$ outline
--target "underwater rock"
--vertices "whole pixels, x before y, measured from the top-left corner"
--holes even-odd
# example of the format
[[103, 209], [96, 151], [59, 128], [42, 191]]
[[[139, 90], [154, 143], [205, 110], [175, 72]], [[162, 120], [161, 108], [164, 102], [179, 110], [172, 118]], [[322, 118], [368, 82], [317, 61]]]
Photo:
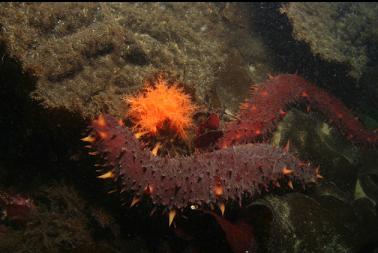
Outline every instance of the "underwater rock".
[[35, 197], [36, 212], [23, 231], [21, 241], [19, 242], [17, 250], [21, 252], [28, 252], [27, 249], [29, 249], [33, 252], [58, 252], [62, 250], [69, 250], [83, 244], [90, 244], [93, 240], [87, 227], [87, 218], [85, 212], [85, 202], [72, 187], [64, 185], [55, 185], [41, 188]]
[[359, 171], [358, 178], [355, 188], [354, 197], [356, 200], [366, 198], [370, 199], [377, 207], [378, 201], [378, 165], [377, 167], [378, 161], [378, 154], [377, 150], [370, 150], [364, 152], [361, 160], [365, 161], [364, 162], [361, 167]]
[[300, 158], [306, 160], [317, 161], [320, 165], [320, 172], [324, 179], [323, 181], [335, 183], [348, 198], [352, 199], [354, 194], [353, 190], [355, 185], [362, 161], [361, 156], [361, 152], [358, 147], [352, 144], [335, 129], [323, 121], [317, 113], [305, 113], [293, 108], [278, 125], [277, 129], [273, 135], [272, 144], [278, 146], [285, 145], [289, 140], [291, 152], [297, 153]]
[[[0, 252], [15, 252], [19, 253], [40, 252], [69, 252], [78, 247], [87, 247], [96, 243], [109, 247], [108, 253], [119, 241], [119, 228], [105, 212], [91, 206], [78, 193], [73, 187], [62, 183], [57, 183], [50, 186], [43, 186], [33, 191], [34, 208], [32, 213], [28, 216], [27, 222], [12, 224], [6, 216], [5, 226], [0, 227]], [[102, 238], [95, 241], [96, 230], [101, 230], [102, 234]], [[21, 204], [25, 201], [17, 196], [17, 203]], [[12, 212], [12, 215], [21, 213]]]
[[[276, 252], [365, 252], [377, 241], [378, 235], [377, 226], [378, 222], [376, 209], [378, 186], [376, 178], [377, 149], [365, 149], [368, 147], [357, 147], [352, 144], [326, 123], [314, 112], [307, 114], [294, 109], [290, 111], [284, 119], [280, 122], [272, 140], [273, 145], [283, 145], [290, 139], [290, 149], [303, 159], [320, 161], [321, 174], [325, 178], [305, 196], [290, 194], [285, 197], [264, 198], [264, 201], [281, 203], [272, 209], [274, 209], [276, 219], [271, 226], [270, 237], [276, 235], [274, 238], [279, 238], [279, 232], [275, 231], [276, 226], [287, 226], [291, 233], [297, 225], [301, 235], [290, 235], [291, 238], [286, 243], [283, 239], [281, 247], [272, 238], [268, 245], [272, 244], [278, 247]], [[294, 211], [294, 201], [303, 202], [306, 208], [295, 206], [305, 213], [311, 213], [298, 220], [296, 225], [292, 223], [295, 218], [286, 220], [280, 213], [291, 204]], [[301, 219], [305, 221], [304, 225], [299, 225]], [[309, 217], [317, 213], [318, 217]], [[282, 223], [277, 225], [280, 218]], [[310, 235], [312, 232], [318, 236]], [[303, 246], [303, 241], [308, 246]], [[299, 214], [292, 214], [293, 217]]]
[[32, 199], [23, 196], [17, 195], [12, 195], [8, 193], [0, 191], [0, 209], [2, 214], [0, 220], [11, 221], [18, 223], [23, 223], [27, 221], [35, 210], [35, 207]]
[[[259, 213], [259, 218], [262, 222], [256, 221], [255, 227], [258, 231], [260, 237], [258, 240], [260, 252], [300, 252], [304, 253], [309, 252], [356, 252], [371, 243], [377, 240], [378, 235], [376, 225], [378, 220], [376, 215], [369, 205], [356, 207], [345, 203], [332, 197], [326, 202], [321, 202], [303, 194], [299, 193], [291, 193], [284, 196], [277, 196], [269, 195], [259, 200], [252, 204], [249, 210], [251, 214]], [[368, 213], [367, 218], [360, 215], [364, 212]], [[370, 222], [371, 226], [366, 227], [366, 222]]]
[[[36, 81], [36, 89], [31, 96], [49, 108], [64, 108], [70, 111], [76, 111], [86, 117], [94, 116], [104, 112], [121, 115], [124, 108], [120, 98], [124, 94], [129, 94], [141, 87], [144, 80], [156, 72], [169, 71], [172, 76], [194, 89], [196, 99], [202, 103], [209, 99], [208, 93], [214, 86], [218, 86], [218, 73], [229, 67], [226, 63], [231, 54], [237, 54], [241, 60], [236, 68], [241, 68], [246, 73], [242, 83], [247, 90], [249, 82], [258, 71], [260, 76], [268, 63], [267, 51], [258, 36], [249, 31], [249, 18], [246, 6], [237, 4], [189, 3], [176, 4], [172, 3], [62, 3], [58, 4], [46, 3], [2, 3], [0, 10], [0, 41], [6, 48], [8, 54], [18, 60], [24, 71], [33, 75]], [[244, 9], [242, 18], [236, 18], [239, 9]], [[249, 71], [251, 65], [255, 71]]]
[[377, 204], [378, 202], [378, 184], [377, 180], [378, 176], [376, 171], [373, 175], [373, 173], [365, 174], [361, 174], [357, 182], [355, 189], [355, 198], [358, 199], [367, 197], [373, 201]]
[[367, 67], [376, 55], [370, 47], [375, 47], [378, 37], [377, 23], [378, 13], [378, 3], [288, 3], [281, 8], [281, 12], [286, 14], [294, 27], [293, 35], [297, 40], [304, 41], [310, 45], [312, 52], [326, 60], [346, 64], [350, 66], [350, 76], [359, 79]]

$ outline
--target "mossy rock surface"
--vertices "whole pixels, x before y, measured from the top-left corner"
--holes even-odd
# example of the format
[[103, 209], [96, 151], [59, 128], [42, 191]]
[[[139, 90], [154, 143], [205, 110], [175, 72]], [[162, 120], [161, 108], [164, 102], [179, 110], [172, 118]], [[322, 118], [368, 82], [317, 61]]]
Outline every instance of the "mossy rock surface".
[[363, 74], [368, 66], [372, 64], [377, 55], [376, 50], [376, 44], [378, 37], [377, 27], [378, 7], [378, 3], [301, 3], [289, 3], [283, 6], [281, 11], [287, 15], [293, 26], [293, 33], [294, 37], [309, 44], [313, 53], [328, 61], [347, 64], [350, 68], [349, 74], [356, 79], [359, 79]]
[[[102, 112], [107, 112], [121, 116], [126, 108], [121, 99], [123, 95], [133, 93], [142, 87], [145, 80], [160, 72], [169, 72], [171, 77], [186, 84], [190, 90], [194, 90], [196, 101], [206, 104], [212, 103], [214, 91], [220, 93], [221, 103], [234, 108], [244, 97], [246, 91], [251, 83], [263, 80], [270, 69], [268, 52], [259, 35], [253, 33], [250, 20], [251, 16], [251, 5], [235, 4], [189, 3], [31, 3], [2, 3], [0, 10], [0, 43], [4, 44], [8, 53], [20, 63], [24, 71], [34, 76], [36, 80], [36, 87], [31, 96], [40, 101], [47, 108], [62, 108], [78, 112], [85, 117], [93, 117]], [[243, 97], [231, 104], [227, 103], [229, 91], [232, 86], [231, 92]], [[235, 73], [233, 80], [225, 80], [219, 75], [225, 71]]]

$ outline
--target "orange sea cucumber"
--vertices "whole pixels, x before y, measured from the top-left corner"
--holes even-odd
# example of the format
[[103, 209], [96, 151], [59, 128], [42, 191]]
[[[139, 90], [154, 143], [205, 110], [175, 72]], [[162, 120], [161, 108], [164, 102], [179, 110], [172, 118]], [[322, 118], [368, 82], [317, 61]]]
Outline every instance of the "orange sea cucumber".
[[131, 118], [135, 124], [137, 129], [141, 133], [148, 133], [154, 135], [158, 134], [159, 131], [165, 127], [177, 134], [183, 139], [187, 139], [187, 130], [193, 127], [192, 117], [197, 107], [192, 101], [189, 95], [184, 92], [177, 84], [168, 85], [167, 81], [162, 77], [160, 75], [154, 83], [147, 83], [145, 89], [140, 93], [135, 96], [130, 96], [123, 98], [130, 106], [127, 116]]

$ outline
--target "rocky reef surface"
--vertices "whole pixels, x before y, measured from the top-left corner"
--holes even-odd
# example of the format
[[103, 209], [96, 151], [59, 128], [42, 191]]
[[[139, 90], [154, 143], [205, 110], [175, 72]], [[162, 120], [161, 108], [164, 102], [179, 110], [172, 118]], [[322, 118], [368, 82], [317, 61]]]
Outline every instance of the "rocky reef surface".
[[[249, 5], [201, 3], [194, 4], [152, 3], [85, 3], [80, 4], [66, 3], [57, 4], [47, 3], [10, 3], [1, 5], [0, 16], [1, 31], [0, 40], [6, 47], [9, 54], [20, 62], [24, 71], [32, 74], [36, 79], [36, 88], [31, 97], [41, 101], [46, 107], [55, 108], [62, 107], [71, 111], [77, 111], [85, 117], [95, 116], [104, 111], [119, 115], [122, 110], [120, 96], [134, 91], [143, 86], [143, 81], [154, 73], [161, 71], [169, 71], [172, 77], [187, 84], [195, 92], [197, 100], [202, 103], [210, 99], [208, 92], [216, 87], [224, 93], [244, 92], [248, 89], [250, 82], [263, 80], [270, 67], [269, 53], [258, 34], [251, 33]], [[219, 85], [226, 74], [236, 84], [228, 83], [230, 87]], [[243, 82], [244, 90], [237, 89]]]
[[[87, 157], [87, 153], [79, 139], [85, 136], [88, 119], [104, 112], [123, 116], [126, 108], [120, 97], [139, 91], [145, 80], [158, 72], [167, 72], [171, 78], [185, 84], [185, 89], [193, 94], [196, 102], [205, 108], [233, 112], [248, 95], [251, 84], [264, 81], [269, 73], [298, 73], [319, 86], [326, 87], [360, 115], [371, 129], [377, 128], [377, 60], [374, 44], [376, 36], [375, 26], [376, 4], [316, 4], [292, 3], [283, 6], [279, 4], [193, 3], [80, 3], [0, 3], [0, 126], [2, 137], [0, 144], [0, 192], [15, 196], [21, 194], [34, 202], [32, 216], [26, 216], [21, 209], [0, 201], [0, 252], [233, 252], [235, 244], [230, 246], [227, 229], [212, 216], [194, 210], [177, 219], [175, 227], [168, 228], [167, 217], [155, 213], [151, 215], [148, 204], [132, 208], [120, 206], [133, 196], [112, 193], [115, 186], [97, 179], [96, 159]], [[378, 249], [377, 212], [378, 190], [377, 149], [353, 145], [319, 117], [316, 112], [305, 113], [301, 110], [290, 110], [273, 135], [272, 145], [284, 146], [290, 140], [290, 151], [302, 159], [319, 162], [324, 180], [315, 187], [294, 193], [279, 190], [264, 194], [248, 207], [229, 206], [224, 217], [234, 224], [247, 221], [252, 228], [251, 252], [374, 252]]]
[[318, 55], [326, 60], [348, 64], [350, 68], [349, 74], [353, 77], [357, 79], [361, 77], [368, 66], [371, 65], [377, 55], [375, 51], [378, 37], [377, 22], [378, 12], [378, 5], [375, 3], [290, 3], [285, 5], [281, 9], [282, 13], [286, 14], [290, 20], [294, 28], [293, 33], [294, 37], [309, 44], [313, 53]]

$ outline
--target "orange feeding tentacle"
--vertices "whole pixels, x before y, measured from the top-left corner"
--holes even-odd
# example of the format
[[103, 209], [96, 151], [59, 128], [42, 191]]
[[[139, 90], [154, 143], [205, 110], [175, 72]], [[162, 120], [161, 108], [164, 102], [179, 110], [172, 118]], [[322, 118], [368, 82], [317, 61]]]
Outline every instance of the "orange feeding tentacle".
[[130, 106], [127, 116], [131, 118], [140, 132], [146, 132], [150, 134], [155, 135], [165, 127], [174, 132], [182, 138], [187, 139], [187, 130], [193, 126], [192, 118], [193, 114], [197, 108], [193, 103], [190, 96], [187, 94], [175, 83], [169, 86], [166, 80], [160, 76], [155, 83], [147, 84], [144, 91], [132, 97], [125, 97], [124, 99]]

